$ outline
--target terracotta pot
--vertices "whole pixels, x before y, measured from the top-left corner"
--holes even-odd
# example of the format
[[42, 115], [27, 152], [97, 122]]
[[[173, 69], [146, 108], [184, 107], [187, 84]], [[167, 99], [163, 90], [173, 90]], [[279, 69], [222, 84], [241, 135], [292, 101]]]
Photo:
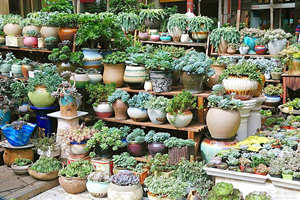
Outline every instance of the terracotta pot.
[[206, 120], [209, 131], [212, 138], [217, 139], [226, 139], [235, 137], [236, 134], [240, 125], [241, 118], [240, 117], [240, 113], [237, 111], [225, 110], [217, 108], [210, 108], [207, 114]]
[[32, 149], [31, 148], [25, 149], [13, 149], [5, 148], [4, 155], [3, 153], [3, 158], [4, 164], [8, 165], [6, 166], [11, 166], [15, 161], [18, 158], [26, 158], [31, 160], [32, 162], [34, 159], [34, 154]]
[[235, 54], [237, 50], [234, 48], [230, 46], [227, 48], [227, 53], [230, 54]]
[[75, 177], [69, 178], [62, 176], [59, 177], [59, 182], [62, 187], [63, 188], [65, 192], [72, 194], [76, 194], [84, 192], [86, 189], [86, 182], [87, 182], [86, 178], [81, 178]]
[[100, 182], [90, 181], [88, 180], [86, 184], [87, 189], [90, 195], [96, 198], [103, 198], [107, 196], [108, 186], [109, 188], [109, 182]]
[[148, 109], [147, 112], [150, 119], [153, 124], [164, 124], [166, 121], [166, 112], [160, 110], [154, 109]]
[[183, 72], [181, 75], [181, 79], [183, 84], [184, 90], [188, 91], [192, 93], [200, 93], [203, 89], [203, 83], [205, 79], [205, 75], [191, 74], [187, 72]]
[[25, 64], [24, 63], [21, 67], [22, 73], [25, 78], [29, 78], [29, 74], [28, 71], [32, 71], [33, 70], [33, 66]]
[[198, 41], [207, 39], [208, 36], [208, 32], [192, 32], [192, 39]]
[[145, 121], [149, 118], [148, 117], [147, 110], [145, 110], [138, 108], [129, 107], [127, 110], [127, 113], [130, 118], [134, 121], [140, 122]]
[[64, 28], [59, 28], [58, 35], [60, 40], [62, 41], [66, 40], [73, 41], [73, 39], [77, 31], [77, 28], [72, 28], [62, 27]]
[[228, 78], [224, 79], [222, 83], [227, 93], [228, 94], [235, 93], [237, 98], [243, 98], [247, 99], [252, 97], [253, 93], [258, 87], [258, 83], [257, 81], [249, 80], [248, 77], [243, 77], [229, 76]]
[[24, 36], [28, 36], [25, 34], [29, 31], [36, 30], [34, 31], [40, 32], [41, 27], [40, 27], [33, 25], [30, 25], [23, 27], [22, 31], [22, 35]]
[[172, 115], [171, 113], [167, 113], [167, 119], [170, 124], [178, 128], [182, 128], [188, 126], [191, 122], [193, 118], [193, 113], [190, 111], [185, 111], [184, 113], [180, 114], [177, 113], [176, 115]]
[[260, 77], [262, 81], [260, 82], [258, 82], [258, 86], [256, 90], [253, 91], [253, 97], [258, 97], [262, 95], [265, 82], [265, 80], [266, 80], [264, 75], [262, 73]]
[[23, 166], [18, 166], [13, 164], [11, 167], [15, 174], [18, 175], [23, 175], [28, 173], [28, 169], [32, 164], [27, 165]]
[[51, 95], [46, 89], [46, 87], [42, 86], [37, 86], [34, 92], [29, 92], [28, 95], [30, 102], [36, 107], [48, 107], [52, 105], [55, 102], [55, 98], [51, 96]]
[[120, 87], [123, 85], [124, 81], [123, 76], [124, 78], [125, 65], [123, 64], [104, 64], [103, 81], [106, 84], [112, 83], [116, 83], [116, 87]]
[[141, 184], [129, 186], [121, 186], [111, 183], [110, 182], [107, 195], [109, 200], [141, 200], [143, 197], [143, 190]]
[[137, 157], [145, 155], [146, 151], [146, 147], [145, 143], [132, 142], [128, 142], [128, 147], [127, 145], [128, 151], [129, 153], [134, 156], [138, 156]]
[[58, 176], [58, 171], [55, 171], [47, 173], [40, 173], [30, 169], [28, 169], [29, 174], [34, 178], [39, 180], [46, 181], [56, 179]]
[[150, 154], [153, 156], [158, 153], [165, 154], [167, 151], [167, 149], [163, 143], [150, 143], [152, 144], [148, 144], [148, 149]]
[[294, 58], [291, 65], [289, 65], [289, 67], [288, 74], [291, 75], [300, 75], [300, 58], [296, 59]]
[[148, 32], [142, 32], [140, 31], [138, 35], [139, 39], [145, 41], [145, 40], [149, 40], [149, 36]]
[[220, 54], [228, 53], [227, 52], [228, 45], [227, 41], [225, 41], [222, 37], [219, 45], [218, 48], [219, 55]]
[[152, 88], [154, 92], [160, 93], [161, 92], [166, 92], [171, 91], [172, 81], [172, 72], [164, 71], [150, 71], [150, 78], [152, 85], [153, 88]]
[[42, 26], [40, 31], [41, 35], [43, 38], [52, 37], [56, 37], [56, 38], [58, 37], [58, 33], [59, 29], [58, 27], [44, 26]]
[[21, 35], [22, 29], [20, 25], [18, 24], [13, 24], [9, 23], [5, 25], [4, 24], [3, 30], [6, 36], [17, 36]]
[[215, 73], [213, 76], [209, 77], [208, 83], [208, 87], [212, 88], [213, 86], [219, 82], [219, 78], [221, 74], [222, 74], [225, 69], [226, 65], [213, 65], [209, 66], [213, 69], [214, 69]]
[[142, 89], [147, 75], [146, 72], [146, 71], [144, 66], [140, 66], [126, 65], [125, 71], [124, 74], [124, 82], [128, 84], [130, 88], [135, 89]]
[[100, 119], [107, 118], [111, 117], [113, 114], [113, 109], [109, 103], [105, 102], [101, 102], [100, 104], [95, 107], [93, 107], [95, 112], [96, 112], [96, 114]]
[[123, 102], [121, 101], [123, 100], [117, 99], [112, 105], [115, 115], [115, 118], [119, 120], [123, 120], [127, 119], [127, 112], [128, 106]]

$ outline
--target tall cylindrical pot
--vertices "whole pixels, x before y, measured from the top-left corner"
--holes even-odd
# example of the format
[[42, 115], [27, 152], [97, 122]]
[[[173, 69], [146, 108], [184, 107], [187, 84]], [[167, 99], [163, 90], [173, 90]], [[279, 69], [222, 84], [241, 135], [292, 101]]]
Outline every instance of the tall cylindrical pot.
[[116, 83], [116, 87], [120, 87], [123, 85], [124, 81], [123, 76], [124, 78], [125, 65], [123, 64], [104, 64], [103, 82], [106, 84], [115, 83]]

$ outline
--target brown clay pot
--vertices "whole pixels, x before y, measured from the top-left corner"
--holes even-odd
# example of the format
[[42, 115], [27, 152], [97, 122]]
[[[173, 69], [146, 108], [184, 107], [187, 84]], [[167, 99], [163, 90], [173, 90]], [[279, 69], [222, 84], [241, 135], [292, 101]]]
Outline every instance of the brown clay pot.
[[253, 97], [258, 97], [262, 94], [265, 82], [265, 80], [266, 80], [264, 75], [263, 74], [259, 77], [261, 77], [262, 81], [261, 83], [258, 83], [258, 85], [257, 89], [253, 91]]
[[69, 178], [62, 176], [59, 177], [59, 182], [62, 187], [65, 191], [66, 192], [72, 194], [76, 194], [84, 192], [86, 189], [86, 179], [75, 177]]
[[125, 65], [123, 64], [104, 64], [103, 82], [106, 84], [113, 83], [113, 82], [116, 83], [116, 87], [120, 87], [123, 85], [124, 81], [124, 77]]
[[25, 149], [10, 149], [6, 148], [3, 155], [4, 164], [6, 164], [8, 166], [12, 165], [13, 162], [18, 158], [25, 158], [29, 159], [33, 161], [34, 157], [34, 154], [32, 149], [31, 148]]
[[115, 115], [115, 118], [119, 120], [123, 120], [127, 119], [127, 112], [128, 106], [123, 102], [121, 102], [123, 101], [119, 99], [115, 101], [112, 105]]
[[56, 179], [58, 176], [58, 171], [55, 171], [47, 173], [42, 173], [34, 171], [35, 170], [28, 169], [28, 173], [34, 178], [40, 180], [46, 181]]
[[61, 41], [66, 40], [73, 41], [74, 35], [76, 34], [77, 30], [76, 28], [68, 28], [64, 27], [66, 28], [59, 28], [58, 35]]
[[236, 49], [230, 46], [227, 48], [227, 53], [230, 54], [235, 54], [236, 53]]
[[33, 67], [30, 65], [23, 64], [21, 67], [22, 73], [25, 78], [29, 78], [29, 74], [28, 71], [32, 71]]
[[216, 83], [217, 85], [220, 76], [225, 69], [226, 65], [211, 65], [211, 68], [215, 70], [215, 74], [213, 76], [209, 77], [208, 84], [208, 85], [211, 89]]
[[218, 53], [221, 54], [227, 53], [228, 44], [227, 41], [226, 41], [222, 38], [218, 47]]

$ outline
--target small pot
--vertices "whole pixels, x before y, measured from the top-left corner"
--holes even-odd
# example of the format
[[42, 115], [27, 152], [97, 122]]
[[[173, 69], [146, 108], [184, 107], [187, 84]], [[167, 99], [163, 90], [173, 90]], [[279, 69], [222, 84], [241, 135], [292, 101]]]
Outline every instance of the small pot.
[[96, 112], [96, 114], [100, 119], [107, 118], [111, 117], [113, 114], [113, 110], [110, 104], [106, 102], [101, 102], [100, 104], [95, 107], [93, 107], [95, 112]]
[[150, 40], [156, 42], [160, 40], [160, 38], [159, 34], [153, 34], [150, 36]]
[[119, 120], [123, 120], [127, 119], [127, 112], [128, 106], [123, 102], [121, 101], [123, 100], [117, 99], [112, 105], [113, 111], [114, 109], [115, 117], [115, 118]]
[[57, 70], [60, 74], [61, 73], [65, 71], [69, 71], [74, 72], [75, 70], [75, 66], [68, 62], [60, 62], [56, 64], [57, 68]]
[[227, 53], [230, 54], [235, 54], [236, 53], [236, 49], [230, 46], [227, 48]]
[[164, 124], [166, 121], [166, 112], [160, 110], [152, 109], [148, 109], [147, 112], [150, 119], [153, 124]]
[[27, 35], [26, 33], [29, 31], [32, 31], [33, 30], [37, 32], [40, 32], [41, 27], [33, 25], [29, 25], [24, 27], [23, 27], [22, 31], [22, 35], [24, 36], [28, 36]]
[[32, 164], [31, 162], [31, 164], [24, 166], [19, 166], [12, 164], [14, 165], [11, 165], [12, 170], [13, 170], [16, 175], [22, 175], [28, 173], [28, 169]]
[[243, 46], [239, 47], [239, 50], [240, 54], [244, 55], [248, 54], [249, 48], [248, 46]]
[[281, 97], [279, 96], [271, 96], [265, 95], [266, 99], [265, 100], [266, 103], [277, 103], [281, 101]]
[[24, 63], [21, 67], [21, 69], [22, 73], [25, 78], [29, 78], [29, 71], [32, 71], [33, 70], [33, 66], [25, 64]]
[[65, 192], [72, 194], [76, 194], [84, 192], [86, 189], [86, 178], [81, 178], [75, 177], [69, 178], [62, 176], [59, 177], [59, 182], [62, 187], [63, 188]]
[[145, 143], [132, 142], [128, 142], [128, 147], [127, 145], [128, 151], [129, 153], [134, 156], [138, 156], [137, 157], [145, 155], [146, 151], [146, 147]]
[[177, 128], [182, 128], [188, 126], [191, 122], [193, 118], [193, 113], [190, 111], [185, 111], [185, 112], [181, 114], [177, 113], [176, 115], [172, 115], [171, 113], [167, 113], [167, 119], [169, 123]]
[[30, 169], [29, 167], [28, 171], [31, 176], [36, 179], [44, 181], [52, 180], [57, 178], [58, 176], [58, 171], [56, 171], [45, 173], [40, 173]]
[[102, 75], [100, 74], [88, 74], [89, 79], [90, 83], [95, 84], [96, 84], [102, 81]]
[[24, 46], [31, 48], [37, 48], [38, 46], [38, 39], [37, 37], [33, 37], [25, 36], [24, 39]]
[[148, 117], [147, 110], [142, 109], [138, 108], [129, 107], [127, 110], [127, 113], [130, 118], [134, 121], [140, 122], [145, 121], [149, 118]]
[[219, 82], [219, 78], [221, 74], [222, 74], [226, 67], [226, 65], [211, 65], [211, 68], [214, 69], [215, 73], [213, 76], [209, 77], [208, 82], [208, 86], [211, 88], [216, 84]]
[[264, 45], [257, 45], [256, 44], [255, 49], [256, 54], [260, 55], [264, 55], [266, 53], [267, 49]]
[[70, 142], [70, 152], [74, 155], [80, 155], [87, 154], [88, 152], [88, 150], [86, 150], [87, 142], [88, 141], [83, 141], [79, 143], [78, 143], [74, 141], [72, 142]]
[[76, 28], [69, 28], [63, 27], [65, 28], [59, 28], [58, 35], [61, 41], [67, 40], [72, 41], [73, 41], [74, 35], [76, 34], [77, 30]]
[[154, 92], [160, 93], [161, 92], [167, 92], [171, 91], [172, 81], [172, 73], [167, 71], [150, 71], [150, 78], [153, 88], [152, 88]]
[[172, 38], [169, 34], [165, 33], [163, 34], [161, 34], [160, 39], [162, 42], [169, 42], [173, 39]]
[[92, 196], [96, 198], [103, 198], [107, 196], [108, 186], [109, 188], [109, 182], [97, 182], [88, 180], [86, 184], [86, 187], [88, 191], [91, 195]]
[[190, 40], [189, 34], [182, 34], [180, 38], [180, 42], [185, 43], [192, 42], [191, 38]]
[[108, 188], [108, 192], [107, 195], [109, 200], [117, 199], [120, 200], [141, 200], [143, 197], [143, 190], [141, 185], [140, 184], [136, 185], [126, 186], [121, 186], [111, 183], [110, 184]]
[[280, 80], [281, 78], [282, 72], [271, 72], [271, 78], [274, 80]]
[[140, 31], [138, 35], [139, 39], [143, 41], [149, 40], [149, 36], [148, 32], [142, 32]]
[[153, 156], [158, 153], [164, 154], [167, 153], [167, 149], [163, 143], [150, 143], [152, 144], [148, 144], [148, 147], [149, 153]]
[[192, 32], [192, 39], [196, 41], [206, 40], [208, 36], [208, 32]]

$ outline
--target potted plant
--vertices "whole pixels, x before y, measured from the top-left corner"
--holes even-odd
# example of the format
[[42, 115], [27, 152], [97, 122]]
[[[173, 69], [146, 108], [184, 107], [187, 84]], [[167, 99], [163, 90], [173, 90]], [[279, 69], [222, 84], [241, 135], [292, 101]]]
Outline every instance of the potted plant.
[[10, 87], [13, 92], [14, 91], [11, 95], [14, 99], [14, 104], [18, 106], [18, 110], [21, 111], [28, 111], [28, 104], [29, 100], [27, 94], [28, 92], [26, 88], [26, 83], [20, 80], [17, 80], [10, 84]]
[[12, 37], [20, 36], [22, 29], [20, 25], [21, 21], [22, 21], [22, 17], [18, 15], [14, 15], [10, 14], [12, 15], [7, 15], [3, 18], [3, 22], [4, 26], [3, 25], [3, 30], [6, 36], [14, 36]]
[[128, 149], [129, 153], [130, 153], [134, 156], [142, 156], [146, 153], [145, 138], [145, 133], [143, 129], [137, 128], [136, 128], [128, 135], [127, 135], [126, 139], [128, 143]]
[[17, 78], [22, 77], [22, 60], [18, 59], [15, 59], [12, 65], [11, 66], [11, 72], [13, 75], [13, 76]]
[[130, 155], [128, 152], [123, 152], [122, 154], [118, 155], [114, 155], [112, 159], [114, 167], [113, 170], [113, 174], [117, 174], [121, 171], [126, 170], [133, 171], [135, 168], [137, 164], [135, 157], [131, 156]]
[[262, 39], [259, 39], [255, 40], [255, 46], [254, 51], [255, 49], [256, 54], [260, 55], [264, 55], [266, 53], [267, 49], [266, 44], [265, 46], [265, 41]]
[[166, 121], [166, 110], [169, 100], [166, 98], [162, 96], [152, 96], [146, 104], [147, 112], [150, 119], [153, 124], [164, 124]]
[[23, 75], [27, 80], [29, 77], [29, 71], [33, 71], [33, 61], [26, 57], [24, 57], [21, 62], [22, 63], [21, 70]]
[[197, 41], [207, 39], [208, 35], [208, 31], [209, 33], [212, 29], [214, 23], [213, 20], [208, 17], [204, 16], [197, 16], [190, 18], [188, 21], [188, 29], [192, 34], [192, 38]]
[[190, 92], [193, 93], [198, 93], [202, 91], [203, 87], [203, 83], [206, 79], [208, 77], [212, 77], [210, 76], [214, 75], [214, 70], [210, 67], [213, 62], [212, 61], [212, 60], [203, 53], [199, 53], [195, 51], [191, 51], [187, 53], [187, 54], [180, 58], [174, 61], [173, 64], [175, 70], [182, 71], [181, 78], [185, 90]]
[[285, 164], [283, 163], [285, 163], [285, 159], [280, 157], [278, 157], [270, 161], [269, 167], [270, 165], [269, 175], [273, 177], [280, 178], [281, 178], [282, 172], [282, 170]]
[[38, 12], [33, 14], [33, 17], [35, 17], [39, 20], [41, 21], [42, 26], [40, 30], [40, 33], [43, 38], [53, 37], [57, 38], [59, 29], [58, 24], [61, 22], [54, 16], [58, 15], [58, 12]]
[[85, 191], [86, 189], [87, 176], [94, 170], [93, 166], [89, 161], [85, 160], [79, 160], [81, 161], [76, 161], [69, 164], [65, 167], [59, 171], [59, 182], [65, 192], [72, 194], [77, 194]]
[[175, 42], [179, 42], [182, 34], [186, 32], [188, 25], [188, 19], [187, 15], [183, 14], [175, 14], [171, 15], [168, 22], [167, 27], [169, 33], [172, 37]]
[[58, 177], [58, 173], [62, 166], [61, 162], [54, 158], [44, 157], [42, 157], [32, 165], [28, 170], [29, 174], [34, 178], [40, 180], [52, 180], [57, 178]]
[[108, 97], [112, 95], [112, 94], [115, 90], [115, 84], [113, 83], [105, 85], [99, 83], [97, 84], [88, 84], [88, 87], [87, 85], [86, 89], [89, 94], [89, 98], [88, 103], [89, 103], [93, 104], [93, 108], [99, 118], [107, 118], [112, 116], [113, 112], [113, 110], [111, 106], [108, 102]]
[[[74, 73], [71, 74], [70, 78], [70, 82], [72, 85], [75, 81], [75, 85], [77, 89], [78, 88], [82, 89], [87, 87], [90, 80], [89, 76], [88, 75], [87, 70], [86, 70], [82, 68], [77, 68]], [[61, 72], [64, 73], [68, 71], [63, 71], [65, 72]]]
[[241, 200], [243, 199], [242, 193], [237, 189], [235, 189], [231, 183], [220, 182], [211, 188], [213, 189], [208, 192], [207, 200], [213, 200], [223, 198]]
[[139, 178], [129, 171], [122, 171], [117, 174], [112, 176], [111, 178], [111, 182], [108, 188], [108, 192], [107, 193], [108, 199], [115, 199], [126, 200], [128, 199], [133, 200], [138, 200], [142, 199], [143, 195], [143, 190], [141, 184], [140, 186]]
[[233, 61], [226, 56], [220, 56], [216, 59], [212, 58], [213, 62], [214, 63], [210, 66], [215, 72], [215, 74], [214, 75], [209, 77], [208, 81], [208, 85], [210, 89], [211, 88], [216, 84], [220, 83], [219, 77], [223, 72], [225, 70], [226, 66], [233, 62]]
[[285, 113], [299, 113], [300, 111], [300, 98], [296, 98], [292, 100], [287, 102], [288, 103], [282, 104], [284, 105], [279, 106], [280, 110]]
[[56, 37], [48, 37], [44, 39], [45, 45], [46, 48], [50, 50], [55, 49], [53, 48], [57, 47], [58, 41]]
[[239, 48], [239, 50], [240, 54], [244, 55], [248, 54], [249, 48], [250, 50], [249, 46], [244, 43], [242, 43]]
[[146, 28], [145, 25], [140, 25], [139, 29], [138, 30], [138, 36], [139, 40], [146, 41], [150, 39], [150, 35], [149, 34], [147, 30], [146, 32]]
[[224, 96], [225, 90], [222, 85], [218, 84], [213, 87], [213, 94], [208, 97], [208, 106], [210, 108], [207, 114], [206, 120], [209, 131], [212, 138], [219, 139], [226, 139], [235, 137], [236, 134], [240, 125], [241, 120], [239, 110], [244, 104], [239, 100], [232, 99], [232, 96]]
[[115, 114], [115, 118], [119, 120], [123, 120], [127, 119], [127, 111], [128, 107], [127, 103], [130, 97], [130, 96], [127, 92], [120, 89], [119, 89], [114, 92], [108, 97], [108, 101], [112, 107], [114, 111]]
[[39, 26], [41, 26], [41, 22], [38, 18], [34, 16], [34, 13], [28, 13], [26, 17], [27, 18], [24, 18], [21, 22], [21, 26], [23, 27], [22, 31], [22, 35], [25, 36], [28, 31], [34, 30], [38, 32], [40, 32], [41, 27]]
[[249, 48], [248, 54], [255, 54], [254, 47], [255, 49], [255, 41], [258, 39], [263, 38], [264, 34], [265, 34], [265, 30], [261, 30], [256, 28], [243, 28], [240, 32], [241, 38], [240, 36], [240, 41], [247, 45]]
[[265, 165], [263, 164], [259, 164], [255, 169], [254, 173], [260, 175], [266, 176], [268, 174], [269, 170], [269, 168]]
[[257, 199], [264, 200], [270, 200], [272, 199], [270, 195], [267, 194], [267, 192], [252, 192], [248, 194], [247, 194], [245, 198], [245, 200], [259, 200]]
[[272, 55], [278, 55], [286, 46], [287, 42], [288, 41], [286, 40], [293, 36], [289, 33], [286, 33], [284, 30], [280, 29], [277, 29], [273, 30], [267, 30], [263, 37], [264, 42], [268, 45], [269, 53]]
[[271, 76], [273, 80], [280, 80], [281, 78], [282, 72], [282, 68], [281, 67], [278, 67], [274, 68], [271, 72]]
[[123, 80], [124, 74], [125, 66], [124, 64], [126, 60], [126, 54], [125, 52], [117, 51], [118, 52], [113, 52], [113, 53], [106, 56], [104, 58], [102, 61], [104, 64], [103, 81], [105, 84], [114, 83], [116, 84], [116, 87], [120, 87], [123, 85], [124, 79]]
[[107, 196], [108, 187], [110, 182], [109, 181], [109, 177], [104, 175], [102, 172], [92, 172], [87, 178], [88, 180], [86, 184], [87, 189], [89, 193], [92, 197], [99, 198], [103, 198]]
[[275, 103], [280, 102], [281, 98], [280, 95], [281, 97], [282, 92], [282, 88], [281, 84], [274, 85], [270, 84], [268, 86], [264, 88], [264, 93], [266, 97], [266, 98], [265, 102], [268, 103]]
[[127, 113], [130, 118], [135, 121], [146, 121], [148, 118], [148, 116], [146, 108], [146, 104], [150, 99], [153, 96], [151, 95], [143, 92], [139, 92], [139, 94], [134, 95], [132, 98], [128, 100], [128, 103], [129, 107], [127, 111]]
[[293, 171], [292, 170], [287, 168], [288, 167], [284, 167], [282, 170], [282, 178], [286, 180], [293, 180]]
[[140, 24], [140, 19], [138, 15], [134, 13], [130, 12], [122, 12], [124, 13], [119, 13], [117, 17], [118, 19], [118, 21], [122, 29], [125, 34], [132, 33], [137, 29]]
[[35, 139], [32, 141], [36, 150], [37, 150], [37, 154], [41, 156], [48, 157], [56, 157], [60, 155], [60, 149], [59, 145], [56, 144], [56, 140], [55, 136], [48, 137], [45, 136]]
[[148, 142], [148, 147], [149, 153], [153, 156], [158, 153], [162, 153], [162, 154], [166, 153], [167, 150], [164, 144], [164, 140], [165, 141], [170, 138], [170, 134], [168, 133], [163, 132], [159, 132], [155, 133], [156, 132], [152, 130], [148, 132], [149, 133], [145, 136], [145, 140], [147, 144]]
[[146, 165], [149, 166], [149, 175], [160, 176], [166, 177], [170, 177], [173, 175], [174, 171], [176, 168], [176, 166], [174, 165], [169, 164], [168, 158], [168, 154], [166, 154], [156, 153], [153, 158], [152, 157]]
[[165, 51], [161, 50], [157, 50], [149, 55], [145, 61], [145, 65], [146, 69], [150, 70], [150, 79], [153, 87], [153, 91], [156, 92], [167, 92], [171, 90], [172, 82], [172, 65], [173, 59], [169, 53]]
[[96, 69], [90, 68], [92, 69], [89, 69], [87, 70], [90, 83], [96, 84], [102, 81], [102, 76], [100, 72], [101, 71], [99, 71]]
[[60, 28], [59, 27], [58, 35], [61, 41], [67, 40], [72, 41], [73, 41], [74, 35], [76, 34], [77, 30], [78, 16], [80, 15], [68, 13], [59, 13], [55, 15], [54, 15], [52, 20], [54, 20], [58, 22], [57, 24]]
[[175, 165], [182, 160], [182, 158], [189, 160], [191, 155], [194, 153], [193, 151], [195, 143], [193, 140], [186, 140], [179, 138], [174, 137], [170, 137], [168, 140], [164, 141], [164, 144], [168, 149], [169, 164], [174, 165]]
[[230, 54], [235, 54], [238, 48], [239, 44], [234, 43], [230, 43], [228, 44], [227, 53]]
[[35, 30], [30, 30], [26, 32], [26, 36], [24, 36], [24, 46], [31, 48], [37, 48], [38, 44], [38, 40], [39, 32], [38, 32]]
[[55, 101], [55, 98], [51, 96], [51, 93], [57, 90], [58, 86], [62, 83], [63, 78], [61, 78], [57, 72], [55, 67], [46, 67], [43, 71], [39, 71], [34, 73], [34, 77], [28, 79], [28, 83], [27, 87], [28, 91], [28, 96], [31, 103], [36, 107], [48, 107], [52, 105]]
[[141, 24], [145, 24], [146, 28], [151, 29], [158, 29], [161, 21], [164, 19], [166, 14], [164, 10], [162, 9], [151, 9], [147, 8], [149, 9], [141, 9], [139, 13], [140, 20]]
[[1, 61], [1, 66], [0, 71], [3, 76], [8, 76], [10, 75], [11, 67], [14, 62], [16, 58], [13, 54], [12, 52], [8, 53], [7, 53], [4, 60], [3, 60], [1, 56], [2, 63]]
[[11, 166], [12, 169], [16, 175], [22, 175], [28, 173], [28, 168], [32, 165], [32, 161], [28, 159], [24, 158], [17, 158], [13, 163]]
[[167, 115], [167, 119], [169, 123], [177, 128], [180, 128], [188, 126], [191, 122], [193, 118], [193, 114], [191, 110], [196, 108], [196, 98], [189, 92], [183, 90], [181, 93], [175, 96], [171, 99], [169, 101], [168, 105], [166, 109]]

